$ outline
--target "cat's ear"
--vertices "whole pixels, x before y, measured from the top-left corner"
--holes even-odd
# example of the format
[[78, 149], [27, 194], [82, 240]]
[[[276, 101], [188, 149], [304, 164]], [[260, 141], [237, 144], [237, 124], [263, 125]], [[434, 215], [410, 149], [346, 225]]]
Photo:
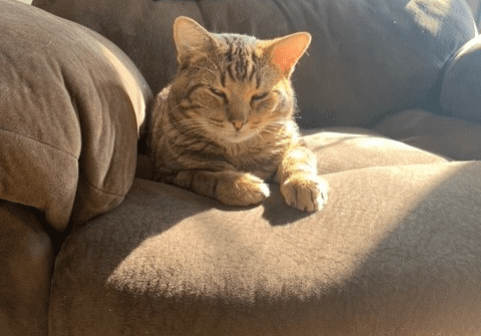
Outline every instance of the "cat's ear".
[[271, 62], [279, 67], [282, 73], [288, 78], [292, 73], [296, 64], [306, 51], [310, 44], [311, 40], [311, 34], [304, 32], [300, 32], [269, 41], [265, 41], [262, 45], [265, 54], [269, 57]]
[[213, 43], [213, 39], [210, 33], [194, 20], [180, 15], [175, 21], [173, 27], [173, 37], [177, 52], [177, 60], [179, 64], [183, 64], [189, 60], [194, 55]]

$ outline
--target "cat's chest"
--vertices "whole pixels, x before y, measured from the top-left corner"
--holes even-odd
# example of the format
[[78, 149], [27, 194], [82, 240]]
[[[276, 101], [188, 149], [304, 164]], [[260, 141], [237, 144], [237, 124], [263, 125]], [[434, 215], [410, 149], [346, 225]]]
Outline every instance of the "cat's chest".
[[232, 145], [224, 147], [224, 154], [227, 160], [231, 164], [239, 171], [250, 172], [260, 177], [265, 178], [275, 173], [276, 170], [281, 161], [285, 151], [285, 146], [278, 144], [266, 144], [261, 144], [247, 145], [243, 144], [237, 145]]

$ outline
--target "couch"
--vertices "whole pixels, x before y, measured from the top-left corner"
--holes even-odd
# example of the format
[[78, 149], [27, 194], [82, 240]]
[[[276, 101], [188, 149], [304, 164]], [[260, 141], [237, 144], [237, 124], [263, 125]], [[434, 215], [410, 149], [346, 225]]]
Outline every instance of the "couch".
[[[11, 0], [0, 0], [0, 268], [0, 335], [474, 335], [481, 334], [481, 114], [479, 108], [481, 41], [477, 36], [478, 1], [451, 0], [265, 0], [186, 1], [108, 0], [34, 0], [31, 6]], [[175, 60], [171, 38], [172, 21], [179, 15], [191, 16], [211, 30], [247, 33], [266, 38], [306, 29], [313, 35], [313, 43], [297, 68], [293, 79], [298, 98], [299, 122], [308, 146], [317, 154], [319, 171], [330, 184], [328, 204], [320, 211], [310, 215], [287, 207], [273, 184], [270, 197], [257, 207], [234, 208], [152, 180], [152, 164], [145, 149], [152, 97], [175, 75]]]

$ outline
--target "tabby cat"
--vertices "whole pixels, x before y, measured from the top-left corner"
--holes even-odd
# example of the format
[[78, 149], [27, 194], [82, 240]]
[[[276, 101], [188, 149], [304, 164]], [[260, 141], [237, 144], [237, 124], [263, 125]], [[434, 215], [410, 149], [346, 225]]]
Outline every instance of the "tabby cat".
[[327, 183], [318, 177], [315, 156], [302, 143], [294, 117], [296, 107], [294, 94], [290, 81], [294, 66], [309, 46], [311, 38], [308, 33], [298, 33], [272, 40], [259, 40], [247, 35], [210, 33], [193, 20], [186, 17], [178, 17], [173, 25], [173, 36], [177, 53], [178, 71], [173, 83], [158, 94], [152, 112], [151, 146], [155, 165], [155, 176], [157, 180], [178, 186], [217, 200], [227, 205], [242, 206], [261, 203], [270, 194], [266, 179], [273, 178], [280, 183], [280, 191], [288, 205], [308, 212], [319, 210], [327, 199]]

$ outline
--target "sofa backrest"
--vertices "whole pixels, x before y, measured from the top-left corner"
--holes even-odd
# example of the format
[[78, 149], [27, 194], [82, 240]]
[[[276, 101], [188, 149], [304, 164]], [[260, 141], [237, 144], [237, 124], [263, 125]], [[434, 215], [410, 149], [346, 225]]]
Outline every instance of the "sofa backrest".
[[465, 0], [468, 4], [472, 12], [473, 17], [479, 29], [480, 20], [481, 2], [480, 0]]
[[[134, 0], [34, 0], [33, 5], [92, 28], [113, 41], [132, 58], [146, 78], [155, 93], [159, 92], [174, 76], [176, 69], [175, 55], [171, 38], [173, 20], [180, 15], [192, 17], [211, 31], [252, 34], [260, 38], [270, 38], [297, 31], [309, 31], [314, 37], [307, 56], [299, 64], [293, 78], [301, 113], [297, 122], [304, 128], [338, 125], [369, 126], [393, 110], [438, 104], [439, 83], [443, 66], [455, 51], [477, 34], [470, 7], [465, 1], [413, 0], [301, 0], [297, 1], [285, 0], [164, 1]], [[472, 0], [469, 5], [477, 9], [477, 4]]]

